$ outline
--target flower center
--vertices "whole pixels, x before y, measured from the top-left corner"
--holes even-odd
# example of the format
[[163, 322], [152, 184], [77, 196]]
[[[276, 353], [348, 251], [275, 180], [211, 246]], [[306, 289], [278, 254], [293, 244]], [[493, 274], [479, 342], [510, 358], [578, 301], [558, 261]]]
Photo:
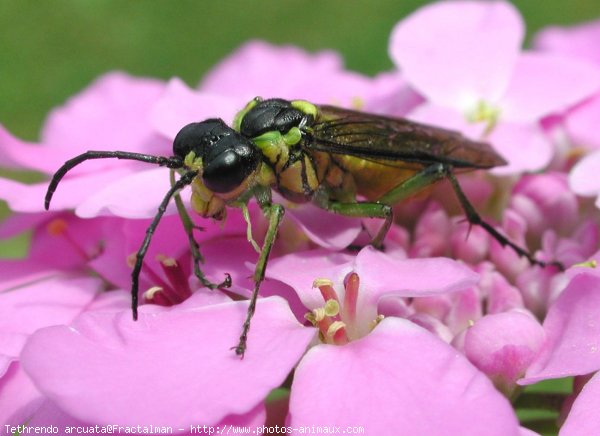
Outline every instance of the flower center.
[[[145, 303], [157, 304], [163, 306], [171, 306], [182, 302], [191, 296], [192, 292], [188, 282], [188, 275], [182, 266], [176, 259], [163, 255], [155, 256], [161, 268], [163, 275], [158, 274], [153, 268], [144, 261], [141, 273], [148, 282], [152, 283], [152, 286], [143, 293], [143, 299]], [[132, 253], [127, 259], [129, 265], [133, 268], [136, 258], [136, 253]]]
[[61, 237], [69, 244], [81, 259], [85, 262], [91, 261], [100, 255], [103, 250], [103, 245], [102, 241], [98, 241], [91, 250], [86, 250], [77, 238], [72, 236], [69, 224], [64, 218], [56, 218], [46, 223], [46, 230], [48, 234], [54, 237]]
[[467, 110], [466, 116], [467, 120], [472, 123], [478, 123], [482, 122], [486, 123], [486, 127], [484, 132], [484, 136], [489, 134], [493, 130], [499, 118], [500, 112], [500, 108], [489, 103], [483, 100], [479, 100], [475, 106], [475, 107], [468, 111]]
[[318, 279], [313, 282], [313, 287], [318, 288], [325, 302], [324, 306], [315, 309], [305, 315], [306, 319], [319, 329], [319, 337], [323, 343], [338, 345], [344, 345], [363, 336], [365, 331], [370, 333], [383, 318], [380, 314], [366, 326], [361, 326], [362, 322], [357, 317], [357, 306], [360, 281], [357, 273], [351, 272], [346, 277], [344, 281], [344, 296], [342, 301], [334, 289], [332, 280], [326, 279]]

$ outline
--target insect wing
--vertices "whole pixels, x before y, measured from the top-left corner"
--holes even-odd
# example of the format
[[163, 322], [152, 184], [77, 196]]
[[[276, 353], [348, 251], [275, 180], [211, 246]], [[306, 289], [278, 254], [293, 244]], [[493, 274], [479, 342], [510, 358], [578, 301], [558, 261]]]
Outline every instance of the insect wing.
[[312, 137], [303, 145], [308, 149], [330, 153], [348, 155], [393, 166], [404, 167], [411, 163], [426, 166], [433, 163], [446, 163], [458, 168], [490, 168], [506, 164], [505, 160], [495, 152], [488, 143], [471, 140], [457, 132], [414, 122], [401, 118], [393, 118], [329, 106], [318, 106], [321, 112], [318, 120], [313, 126]]

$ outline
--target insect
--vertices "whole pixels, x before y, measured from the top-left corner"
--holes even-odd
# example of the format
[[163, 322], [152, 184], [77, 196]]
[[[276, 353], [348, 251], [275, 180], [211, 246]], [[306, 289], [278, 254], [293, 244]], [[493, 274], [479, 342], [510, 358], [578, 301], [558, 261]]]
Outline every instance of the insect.
[[[254, 275], [254, 288], [235, 353], [243, 356], [261, 282], [264, 278], [269, 255], [284, 213], [284, 207], [272, 201], [272, 188], [293, 203], [312, 202], [324, 209], [345, 216], [379, 218], [385, 221], [371, 242], [380, 247], [393, 221], [392, 205], [443, 179], [448, 179], [470, 224], [481, 226], [502, 245], [509, 247], [532, 264], [546, 266], [525, 249], [512, 242], [481, 218], [463, 192], [455, 176], [455, 172], [496, 167], [507, 163], [487, 143], [470, 140], [456, 132], [413, 122], [405, 119], [392, 118], [323, 105], [319, 106], [303, 100], [264, 99], [254, 98], [238, 113], [231, 127], [219, 118], [185, 125], [173, 141], [173, 156], [167, 157], [119, 151], [88, 151], [66, 162], [54, 175], [47, 190], [45, 204], [46, 210], [58, 185], [68, 170], [87, 160], [110, 158], [135, 160], [171, 168], [172, 186], [164, 197], [140, 247], [132, 273], [132, 316], [137, 319], [139, 276], [143, 260], [154, 232], [170, 201], [174, 196], [188, 236], [194, 263], [194, 272], [203, 285], [213, 288], [231, 286], [230, 276], [217, 285], [204, 278], [200, 267], [201, 255], [193, 234], [193, 225], [177, 193], [188, 184], [192, 187], [191, 206], [194, 211], [205, 218], [224, 219], [227, 207], [245, 207], [254, 197], [268, 219], [268, 227]], [[179, 173], [180, 177], [176, 182], [172, 171]]]

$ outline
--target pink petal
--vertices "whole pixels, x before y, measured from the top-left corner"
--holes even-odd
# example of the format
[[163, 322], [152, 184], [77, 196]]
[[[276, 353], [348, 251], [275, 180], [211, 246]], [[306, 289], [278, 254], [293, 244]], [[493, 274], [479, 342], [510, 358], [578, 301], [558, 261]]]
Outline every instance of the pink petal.
[[529, 171], [536, 171], [542, 169], [549, 164], [554, 152], [553, 146], [537, 125], [507, 122], [502, 122], [495, 126], [494, 131], [485, 139], [493, 145], [495, 150], [508, 162], [508, 165], [495, 168], [491, 170], [494, 175], [505, 175], [519, 173]]
[[438, 2], [421, 8], [398, 24], [393, 30], [389, 49], [390, 55], [409, 83], [430, 100], [439, 105], [458, 108], [462, 110], [473, 107], [479, 100], [496, 101], [505, 91], [524, 36], [524, 24], [516, 8], [507, 2], [454, 1], [450, 2]]
[[528, 313], [517, 311], [510, 311], [491, 315], [487, 315], [476, 321], [474, 325], [467, 330], [464, 346], [464, 350], [467, 357], [472, 363], [494, 381], [509, 392], [518, 378], [525, 374], [525, 372], [542, 346], [545, 336], [542, 326]]
[[65, 160], [63, 155], [50, 147], [45, 147], [40, 144], [29, 143], [22, 141], [15, 137], [0, 124], [0, 160], [2, 167], [16, 169], [35, 170], [51, 174], [64, 163]]
[[585, 103], [579, 106], [568, 114], [565, 121], [567, 131], [571, 139], [575, 146], [581, 146], [587, 148], [600, 148], [600, 138], [597, 131], [597, 124], [600, 117], [600, 94], [595, 94], [597, 95]]
[[0, 331], [7, 332], [30, 334], [39, 329], [50, 325], [65, 324], [70, 322], [90, 304], [102, 287], [100, 280], [90, 277], [57, 276], [25, 285], [16, 289], [4, 289], [0, 294]]
[[[100, 171], [64, 178], [55, 193], [50, 206], [50, 210], [73, 209], [88, 198], [90, 194], [96, 192], [105, 186], [131, 173], [137, 166], [124, 165], [120, 165]], [[5, 199], [12, 211], [30, 213], [44, 211], [44, 199], [48, 186], [48, 182], [39, 183], [30, 185], [20, 183], [12, 180], [0, 178], [0, 198]]]
[[5, 218], [0, 224], [0, 238], [4, 239], [18, 235], [26, 231], [36, 227], [49, 220], [49, 216], [53, 216], [48, 213], [38, 213], [36, 214], [12, 214]]
[[425, 102], [424, 98], [413, 89], [408, 84], [398, 71], [380, 73], [374, 77], [373, 88], [368, 98], [365, 102], [364, 111], [398, 117], [403, 117], [416, 107]]
[[40, 405], [31, 415], [27, 420], [27, 425], [30, 427], [45, 426], [57, 426], [60, 430], [70, 426], [91, 427], [88, 423], [83, 422], [72, 417], [67, 414], [50, 401], [46, 399], [43, 399]]
[[348, 247], [356, 238], [362, 229], [361, 220], [359, 219], [336, 215], [310, 204], [304, 204], [294, 208], [289, 209], [287, 215], [299, 224], [302, 229], [310, 239], [322, 247], [335, 250], [339, 250]]
[[[131, 278], [132, 268], [128, 262], [128, 257], [134, 254], [139, 250], [151, 220], [133, 220], [109, 219], [102, 227], [104, 244], [101, 253], [89, 262], [89, 266], [103, 278], [117, 287], [129, 290], [131, 286]], [[163, 218], [153, 236], [144, 261], [140, 277], [140, 288], [142, 292], [152, 286], [160, 285], [155, 281], [156, 275], [166, 281], [160, 262], [161, 256], [178, 260], [189, 250], [189, 243], [178, 215], [170, 215]], [[186, 267], [189, 275], [191, 269], [191, 262]]]
[[571, 170], [568, 181], [570, 187], [576, 194], [584, 196], [592, 196], [600, 194], [600, 178], [596, 175], [600, 173], [600, 151], [596, 151], [582, 158]]
[[502, 109], [501, 118], [508, 121], [534, 122], [546, 115], [563, 111], [578, 102], [593, 95], [600, 87], [600, 67], [576, 59], [541, 53], [529, 52], [520, 55], [508, 88], [499, 105]]
[[508, 401], [495, 390], [487, 378], [479, 372], [451, 347], [411, 322], [388, 317], [367, 337], [344, 346], [319, 345], [309, 351], [296, 370], [290, 402], [291, 426], [327, 425], [332, 426], [362, 426], [367, 434], [389, 434], [391, 428], [401, 429], [404, 434], [472, 434], [501, 435], [518, 434], [518, 422]]
[[39, 331], [31, 337], [21, 356], [24, 368], [44, 394], [70, 415], [87, 422], [129, 425], [148, 424], [184, 427], [197, 422], [200, 415], [204, 424], [214, 425], [230, 414], [244, 414], [256, 407], [270, 391], [281, 383], [298, 360], [314, 336], [314, 330], [299, 325], [282, 299], [271, 298], [259, 301], [248, 341], [248, 349], [242, 361], [230, 348], [236, 345], [246, 313], [247, 303], [236, 302], [191, 308], [148, 312], [142, 306], [139, 322], [132, 322], [129, 311], [120, 314], [100, 313], [83, 315], [70, 327], [53, 327]]
[[597, 413], [600, 407], [600, 374], [596, 373], [585, 385], [575, 401], [566, 420], [561, 428], [560, 436], [573, 436], [599, 434], [600, 430], [600, 415]]
[[513, 189], [513, 194], [509, 206], [526, 219], [528, 232], [532, 232], [536, 235], [540, 235], [549, 228], [554, 228], [562, 234], [570, 234], [580, 221], [577, 198], [568, 186], [566, 174], [561, 172], [548, 172], [544, 174], [529, 175], [522, 177]]
[[525, 427], [520, 427], [519, 430], [519, 435], [522, 436], [541, 436], [540, 434], [536, 432]]
[[407, 259], [401, 260], [395, 259], [369, 246], [359, 252], [355, 261], [355, 272], [359, 275], [361, 282], [368, 286], [370, 296], [375, 302], [384, 295], [393, 294], [400, 295], [404, 297], [413, 297], [437, 295], [463, 290], [477, 283], [479, 279], [479, 275], [459, 262], [446, 258]]
[[[19, 420], [15, 417], [12, 418], [11, 425], [14, 426], [21, 424], [26, 421], [29, 427], [52, 426], [62, 429], [73, 426], [77, 426], [81, 428], [95, 428], [94, 426], [74, 418], [66, 413], [49, 400], [44, 399], [36, 410], [29, 415], [26, 419]], [[247, 413], [242, 415], [231, 415], [226, 417], [220, 422], [212, 427], [225, 428], [231, 430], [235, 427], [244, 427], [257, 428], [265, 423], [266, 415], [266, 410], [264, 404], [260, 403], [253, 409]], [[205, 430], [203, 424], [195, 424], [183, 428], [173, 429], [173, 433], [187, 435], [192, 435]], [[114, 433], [121, 434], [128, 433], [124, 430]], [[208, 426], [205, 431], [210, 431]]]
[[478, 320], [482, 317], [482, 301], [483, 297], [479, 287], [472, 286], [468, 288], [454, 293], [450, 296], [453, 303], [446, 319], [444, 320], [446, 324], [455, 335], [471, 327], [472, 323]]
[[182, 127], [192, 122], [197, 122], [212, 118], [221, 118], [227, 123], [231, 123], [237, 112], [242, 109], [247, 102], [243, 99], [225, 96], [208, 92], [200, 92], [190, 89], [181, 79], [175, 78], [170, 80], [163, 95], [152, 108], [151, 118], [154, 127], [167, 138], [172, 141]]
[[295, 290], [305, 307], [311, 309], [323, 306], [324, 301], [319, 289], [313, 287], [313, 283], [315, 279], [326, 278], [333, 281], [344, 278], [343, 276], [339, 277], [343, 268], [348, 269], [348, 265], [352, 258], [347, 254], [332, 252], [322, 249], [308, 251], [295, 253], [271, 260], [266, 273], [267, 277], [279, 280], [291, 286]]
[[120, 72], [111, 72], [99, 78], [81, 93], [73, 97], [63, 106], [53, 110], [46, 121], [43, 131], [43, 143], [56, 148], [67, 158], [90, 149], [104, 150], [121, 149], [132, 151], [148, 151], [145, 147], [147, 141], [153, 139], [153, 132], [149, 118], [149, 112], [153, 104], [160, 96], [164, 88], [164, 83], [153, 79], [136, 78]]
[[484, 279], [480, 283], [480, 287], [486, 292], [487, 298], [487, 314], [501, 313], [512, 309], [524, 307], [523, 298], [520, 291], [514, 286], [510, 284], [504, 276], [496, 271], [492, 271], [488, 274], [484, 275]]
[[414, 229], [413, 244], [410, 250], [411, 256], [418, 257], [423, 257], [442, 256], [447, 254], [448, 246], [448, 240], [452, 232], [450, 220], [445, 210], [436, 203], [431, 202], [427, 207], [420, 217]]
[[575, 276], [550, 309], [545, 319], [543, 326], [547, 336], [547, 340], [536, 359], [530, 367], [525, 378], [520, 383], [529, 384], [545, 379], [587, 374], [600, 369], [600, 322], [600, 277], [590, 274], [582, 273]]
[[102, 287], [102, 283], [98, 279], [77, 277], [71, 278], [56, 273], [52, 275], [46, 270], [46, 276], [30, 283], [22, 282], [18, 288], [4, 288], [0, 294], [0, 357], [0, 376], [6, 371], [11, 361], [17, 360], [26, 338], [38, 329], [49, 326], [69, 323], [84, 310], [90, 304]]
[[31, 259], [4, 259], [0, 261], [0, 286], [2, 292], [41, 280], [50, 278], [60, 274], [60, 270], [54, 269], [45, 263], [29, 260]]
[[0, 380], [0, 412], [0, 423], [2, 423], [2, 434], [7, 434], [5, 424], [17, 426], [26, 423], [40, 406], [43, 404], [44, 399], [25, 372], [18, 363], [14, 362]]
[[[318, 103], [327, 103], [350, 107], [356, 104], [356, 100], [367, 98], [371, 90], [371, 79], [356, 73], [343, 70], [341, 58], [336, 53], [327, 51], [311, 54], [292, 46], [274, 46], [261, 41], [250, 41], [239, 48], [231, 55], [215, 67], [203, 80], [200, 87], [201, 91], [223, 95], [248, 101], [257, 96], [268, 98], [272, 97], [293, 99], [301, 98]], [[240, 71], [243, 72], [243, 80], [240, 80]]]
[[460, 131], [464, 135], [470, 138], [479, 139], [484, 136], [485, 127], [484, 123], [469, 123], [464, 114], [453, 108], [448, 108], [429, 103], [424, 103], [410, 112], [409, 117], [412, 120], [423, 123], [452, 130]]
[[[111, 215], [127, 218], [151, 218], [155, 216], [158, 208], [167, 192], [171, 187], [169, 177], [169, 170], [164, 168], [154, 168], [135, 172], [119, 178], [90, 193], [76, 208], [76, 214], [84, 218]], [[174, 213], [175, 209], [174, 201], [170, 201], [166, 214]], [[189, 195], [183, 191], [182, 197]]]
[[573, 56], [600, 64], [600, 51], [598, 47], [598, 42], [600, 39], [600, 21], [596, 20], [570, 27], [566, 27], [551, 26], [545, 28], [535, 36], [533, 44], [536, 49]]

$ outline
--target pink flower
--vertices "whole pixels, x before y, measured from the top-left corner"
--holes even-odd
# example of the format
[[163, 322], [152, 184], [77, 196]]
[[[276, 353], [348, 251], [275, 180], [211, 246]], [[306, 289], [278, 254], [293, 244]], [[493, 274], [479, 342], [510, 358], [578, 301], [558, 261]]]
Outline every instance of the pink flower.
[[[249, 339], [249, 349], [242, 361], [227, 349], [236, 342], [240, 324], [245, 315], [245, 303], [220, 302], [197, 293], [186, 302], [168, 310], [146, 305], [141, 308], [140, 322], [133, 323], [128, 312], [105, 311], [82, 315], [69, 326], [59, 326], [40, 330], [29, 340], [22, 356], [23, 366], [46, 397], [77, 420], [89, 423], [148, 423], [186, 427], [201, 413], [204, 421], [211, 425], [254, 411], [269, 391], [280, 384], [314, 337], [314, 329], [299, 326], [281, 299], [268, 298], [260, 301]], [[290, 412], [291, 426], [316, 424], [345, 425], [355, 423], [376, 432], [393, 423], [399, 423], [418, 432], [424, 428], [483, 428], [493, 423], [499, 434], [516, 433], [517, 422], [506, 400], [495, 391], [488, 380], [443, 342], [409, 322], [391, 318], [384, 320], [370, 333], [377, 319], [377, 302], [383, 297], [436, 294], [458, 290], [472, 283], [478, 277], [466, 268], [446, 259], [398, 260], [365, 248], [351, 264], [341, 255], [332, 254], [326, 270], [298, 270], [298, 262], [323, 268], [323, 251], [286, 256], [275, 261], [269, 273], [310, 287], [315, 274], [338, 271], [331, 277], [341, 277], [352, 268], [361, 280], [360, 284], [346, 283], [346, 294], [339, 293], [350, 342], [345, 345], [317, 345], [300, 361], [292, 386]], [[320, 292], [298, 294], [308, 307], [324, 304]], [[436, 391], [438, 400], [423, 409], [415, 399], [423, 398], [423, 391]], [[369, 400], [369, 392], [376, 392], [386, 405]], [[106, 408], [107, 396], [113, 401], [123, 402], [123, 406]], [[428, 419], [414, 420], [412, 409], [422, 415], [427, 412]], [[398, 292], [389, 286], [398, 286], [394, 274], [401, 274], [402, 280]], [[115, 399], [114, 390], [122, 391], [126, 385], [129, 393]], [[331, 402], [331, 392], [339, 396], [337, 401]], [[413, 395], [419, 385], [419, 398]], [[187, 380], [183, 386], [175, 380]], [[343, 286], [336, 278], [335, 287]], [[173, 382], [181, 386], [172, 390]]]
[[423, 7], [399, 23], [393, 31], [390, 46], [390, 55], [409, 83], [427, 98], [428, 103], [417, 108], [411, 115], [419, 120], [459, 129], [473, 136], [485, 136], [510, 164], [494, 170], [498, 175], [540, 169], [548, 164], [553, 154], [552, 145], [544, 135], [538, 124], [542, 117], [565, 109], [591, 95], [600, 88], [599, 70], [584, 62], [554, 55], [520, 51], [524, 30], [523, 22], [517, 10], [507, 2], [454, 1], [433, 4]]
[[[534, 44], [536, 48], [552, 53], [557, 53], [592, 62], [600, 67], [600, 49], [597, 43], [600, 33], [600, 20], [568, 28], [550, 27], [543, 30], [535, 37]], [[600, 148], [600, 138], [597, 132], [597, 121], [600, 116], [600, 94], [598, 93], [568, 113], [565, 122], [565, 128], [574, 146], [594, 150]], [[569, 176], [569, 184], [572, 190], [579, 195], [586, 196], [597, 196], [600, 192], [595, 171], [599, 168], [600, 157], [597, 151], [592, 151], [581, 159], [573, 168]]]
[[600, 20], [596, 20], [570, 27], [566, 27], [550, 26], [545, 28], [536, 35], [533, 42], [533, 46], [539, 50], [559, 53], [592, 61], [600, 65], [600, 49], [596, 43], [600, 38]]
[[[22, 169], [40, 171], [50, 176], [67, 160], [90, 149], [103, 150], [123, 149], [134, 152], [171, 155], [170, 145], [150, 127], [149, 109], [162, 93], [164, 85], [156, 80], [133, 78], [121, 73], [108, 73], [61, 108], [55, 109], [48, 118], [42, 131], [42, 142], [37, 146], [21, 142], [4, 130], [0, 132], [0, 150], [9, 156], [14, 166]], [[53, 210], [82, 208], [80, 216], [92, 217], [115, 210], [120, 216], [133, 217], [148, 217], [154, 215], [156, 207], [169, 186], [168, 171], [148, 173], [139, 170], [148, 168], [138, 162], [116, 162], [112, 159], [101, 159], [78, 167], [68, 174], [61, 184], [52, 204]], [[47, 182], [29, 185], [3, 179], [0, 184], [0, 197], [7, 201], [13, 211], [34, 212], [43, 211], [43, 200], [47, 187]], [[96, 205], [107, 197], [111, 198], [113, 205]], [[140, 189], [146, 195], [140, 196]]]
[[[600, 306], [600, 279], [596, 273], [590, 273], [586, 267], [575, 267], [570, 270], [572, 278], [567, 287], [551, 308], [544, 322], [543, 327], [547, 338], [535, 360], [529, 368], [526, 376], [520, 383], [529, 384], [542, 380], [568, 376], [592, 374], [600, 369], [600, 360], [597, 355], [600, 344], [600, 328], [598, 323]], [[600, 425], [594, 412], [598, 407], [600, 400], [600, 392], [598, 388], [598, 375], [590, 379], [575, 399], [561, 431], [567, 434], [592, 434], [599, 431]]]
[[596, 321], [600, 307], [600, 278], [587, 272], [585, 267], [574, 267], [571, 271], [576, 274], [552, 307], [545, 318], [543, 326], [547, 336], [547, 340], [535, 361], [528, 370], [524, 383], [528, 383], [549, 378], [565, 377], [571, 375], [584, 375], [600, 369], [600, 359], [597, 352], [600, 342], [600, 326]]
[[130, 311], [91, 313], [80, 317], [69, 326], [57, 326], [38, 331], [28, 342], [21, 356], [22, 364], [41, 392], [68, 414], [84, 422], [95, 424], [146, 425], [165, 425], [188, 429], [202, 415], [202, 424], [215, 425], [236, 415], [252, 414], [269, 392], [283, 382], [289, 370], [299, 358], [314, 335], [314, 331], [301, 326], [294, 318], [283, 300], [275, 298], [260, 300], [243, 361], [229, 349], [237, 343], [247, 304], [242, 302], [232, 302], [218, 294], [202, 292], [196, 294], [184, 303], [167, 310], [151, 305], [141, 306], [139, 322], [132, 322]]
[[[503, 401], [487, 390], [486, 384], [460, 359], [452, 358], [453, 368], [448, 372], [447, 362], [455, 353], [446, 344], [413, 324], [391, 316], [382, 320], [378, 309], [404, 297], [421, 297], [446, 294], [464, 289], [476, 281], [477, 275], [457, 263], [444, 259], [400, 259], [366, 248], [351, 263], [340, 257], [319, 251], [287, 256], [273, 260], [267, 275], [292, 285], [307, 308], [313, 309], [309, 318], [319, 329], [322, 344], [312, 348], [298, 366], [292, 387], [290, 403], [291, 425], [331, 423], [337, 425], [365, 425], [369, 432], [381, 433], [385, 427], [394, 423], [415, 433], [447, 426], [457, 432], [466, 425], [472, 404], [468, 398], [480, 398], [482, 410], [492, 407], [501, 414], [495, 417], [503, 420], [502, 431], [510, 431], [512, 419], [502, 405]], [[422, 393], [432, 388], [440, 400], [423, 407], [414, 395], [415, 389]], [[474, 381], [466, 397], [459, 393], [465, 376]], [[470, 422], [473, 428], [484, 424], [489, 418], [485, 414]], [[451, 406], [452, 400], [460, 404], [460, 411]], [[372, 398], [383, 399], [385, 407]], [[414, 421], [415, 413], [422, 418]], [[297, 273], [289, 273], [293, 267]]]
[[[202, 93], [211, 93], [236, 99], [241, 105], [238, 110], [247, 102], [258, 95], [264, 98], [304, 99], [317, 103], [351, 107], [365, 98], [371, 89], [371, 79], [357, 73], [345, 70], [340, 55], [331, 51], [324, 51], [314, 54], [310, 54], [299, 48], [290, 46], [277, 47], [261, 41], [251, 41], [243, 45], [209, 72], [202, 80], [199, 89]], [[244, 80], [240, 80], [240, 71], [243, 71]]]
[[546, 230], [550, 228], [562, 234], [570, 234], [578, 223], [579, 207], [576, 196], [568, 189], [567, 179], [564, 173], [546, 173], [527, 176], [521, 178], [514, 188], [509, 207], [525, 218], [528, 232], [538, 237]]
[[464, 352], [471, 362], [492, 379], [497, 387], [509, 397], [516, 387], [516, 381], [522, 377], [533, 361], [545, 338], [541, 325], [529, 314], [522, 311], [508, 311], [503, 313], [488, 315], [475, 322], [472, 328], [467, 331], [464, 341]]

